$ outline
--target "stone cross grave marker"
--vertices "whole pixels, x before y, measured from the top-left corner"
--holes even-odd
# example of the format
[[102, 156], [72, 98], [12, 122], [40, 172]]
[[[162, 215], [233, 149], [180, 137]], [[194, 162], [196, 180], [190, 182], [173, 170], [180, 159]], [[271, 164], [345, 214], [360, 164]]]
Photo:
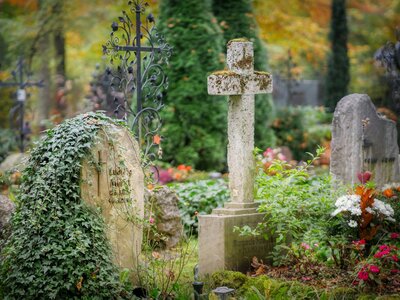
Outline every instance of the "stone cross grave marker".
[[368, 95], [362, 94], [352, 94], [343, 98], [339, 101], [335, 110], [332, 125], [331, 160], [330, 167], [330, 171], [334, 178], [346, 184], [354, 184], [359, 183], [357, 176], [358, 173], [368, 171], [372, 172], [372, 179], [380, 188], [387, 183], [398, 182], [400, 178], [399, 163], [399, 150], [397, 142], [397, 136], [396, 123], [377, 114], [375, 107]]
[[125, 128], [114, 125], [109, 125], [99, 132], [96, 143], [91, 150], [91, 156], [83, 162], [81, 174], [82, 181], [81, 186], [81, 196], [89, 205], [100, 208], [107, 226], [107, 236], [111, 244], [115, 264], [120, 267], [132, 269], [136, 267], [141, 249], [143, 230], [139, 223], [143, 217], [144, 207], [144, 176], [141, 165], [138, 143]]
[[215, 72], [208, 77], [208, 93], [212, 95], [228, 95], [228, 158], [229, 176], [230, 202], [226, 203], [224, 208], [214, 209], [211, 215], [199, 216], [199, 269], [202, 274], [211, 273], [216, 270], [227, 269], [245, 271], [250, 264], [252, 257], [264, 258], [272, 248], [271, 243], [261, 238], [243, 237], [233, 232], [234, 226], [248, 225], [253, 227], [262, 221], [263, 215], [256, 212], [257, 205], [254, 201], [254, 187], [255, 163], [253, 155], [254, 145], [254, 104], [255, 94], [272, 93], [272, 77], [269, 73], [254, 71], [254, 61], [253, 44], [245, 39], [236, 39], [230, 41], [227, 46], [227, 65], [229, 70]]

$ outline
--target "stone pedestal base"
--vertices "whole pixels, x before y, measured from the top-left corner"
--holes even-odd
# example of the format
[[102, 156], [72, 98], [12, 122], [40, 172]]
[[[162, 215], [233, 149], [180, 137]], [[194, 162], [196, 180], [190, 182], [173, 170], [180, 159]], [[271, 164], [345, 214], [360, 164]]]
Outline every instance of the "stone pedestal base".
[[240, 236], [238, 232], [233, 232], [234, 227], [247, 225], [254, 229], [259, 222], [262, 222], [264, 215], [256, 212], [256, 203], [227, 203], [224, 208], [214, 209], [211, 215], [205, 215], [199, 216], [199, 270], [201, 275], [210, 274], [219, 270], [231, 270], [245, 272], [250, 269], [251, 260], [255, 256], [267, 263], [266, 256], [272, 251], [273, 245], [273, 240], [266, 241], [263, 237]]

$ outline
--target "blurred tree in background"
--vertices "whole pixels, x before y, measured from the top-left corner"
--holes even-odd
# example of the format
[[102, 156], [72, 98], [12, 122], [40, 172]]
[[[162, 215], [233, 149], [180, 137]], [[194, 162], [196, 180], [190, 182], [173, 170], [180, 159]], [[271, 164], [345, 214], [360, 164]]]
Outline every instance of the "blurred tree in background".
[[338, 101], [347, 94], [348, 86], [350, 80], [348, 50], [347, 44], [348, 36], [348, 31], [346, 9], [346, 0], [332, 0], [331, 30], [330, 31], [329, 38], [331, 42], [331, 51], [328, 57], [328, 66], [326, 82], [326, 106], [330, 108], [333, 112]]
[[[263, 41], [260, 39], [258, 26], [254, 15], [251, 0], [213, 0], [213, 11], [218, 20], [220, 26], [223, 32], [225, 44], [231, 39], [244, 37], [250, 40], [253, 44], [254, 48], [255, 70], [266, 71], [270, 72], [268, 65], [268, 60], [267, 51]], [[273, 132], [270, 127], [274, 113], [274, 108], [271, 95], [264, 94], [260, 95], [256, 95], [255, 109], [255, 142], [257, 146], [262, 148], [274, 146], [275, 142], [275, 137]]]
[[[164, 115], [165, 133], [165, 159], [171, 162], [192, 164], [200, 168], [220, 168], [224, 162], [226, 141], [225, 131], [226, 121], [226, 102], [221, 98], [207, 96], [206, 77], [208, 73], [224, 67], [225, 42], [232, 37], [246, 36], [255, 42], [256, 68], [280, 74], [285, 71], [289, 48], [297, 64], [295, 72], [305, 79], [321, 79], [327, 75], [327, 57], [330, 50], [329, 36], [331, 15], [331, 0], [291, 0], [283, 1], [249, 0], [218, 0], [196, 1], [148, 0], [148, 10], [155, 14], [157, 25], [161, 26], [175, 50], [170, 69], [170, 82]], [[31, 56], [31, 67], [36, 79], [45, 79], [48, 88], [36, 92], [32, 89], [27, 105], [26, 119], [30, 121], [36, 134], [40, 131], [38, 124], [47, 118], [53, 120], [56, 116], [57, 101], [61, 99], [66, 102], [65, 118], [84, 111], [85, 97], [89, 93], [92, 74], [96, 65], [102, 61], [101, 45], [105, 42], [111, 29], [110, 25], [127, 5], [127, 0], [94, 0], [88, 1], [68, 0], [2, 0], [0, 4], [0, 79], [7, 81], [19, 55]], [[349, 92], [368, 93], [377, 105], [389, 106], [388, 89], [383, 71], [375, 68], [373, 56], [376, 50], [387, 42], [395, 40], [394, 29], [399, 26], [400, 12], [400, 1], [386, 0], [351, 0], [346, 3], [348, 31], [348, 53], [351, 66]], [[256, 136], [257, 146], [264, 147], [267, 140], [270, 116], [264, 117], [265, 102], [257, 100], [257, 107]], [[9, 98], [13, 90], [0, 89], [0, 127], [6, 127], [9, 107], [14, 99]], [[58, 84], [58, 75], [65, 72], [64, 86]], [[268, 49], [268, 68], [266, 54], [262, 49], [262, 41]], [[218, 22], [211, 16], [212, 11], [216, 14]], [[257, 38], [259, 28], [261, 43]], [[288, 135], [281, 131], [281, 137]]]
[[158, 26], [165, 35], [168, 42], [173, 48], [173, 54], [170, 60], [169, 66], [166, 70], [169, 78], [169, 86], [165, 102], [166, 106], [162, 112], [163, 121], [164, 151], [164, 159], [175, 164], [185, 163], [200, 169], [215, 169], [219, 170], [224, 166], [226, 146], [226, 116], [227, 104], [223, 97], [210, 96], [207, 92], [207, 74], [222, 69], [224, 64], [223, 46], [223, 38], [216, 19], [212, 13], [211, 0], [200, 1], [196, 0], [181, 1], [177, 0], [163, 0], [160, 5], [160, 14]]

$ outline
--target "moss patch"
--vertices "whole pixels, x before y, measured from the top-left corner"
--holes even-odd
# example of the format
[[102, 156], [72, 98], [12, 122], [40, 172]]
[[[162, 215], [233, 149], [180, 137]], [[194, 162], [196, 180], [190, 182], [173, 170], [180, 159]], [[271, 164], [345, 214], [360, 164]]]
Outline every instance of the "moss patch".
[[236, 77], [240, 76], [240, 75], [232, 71], [226, 70], [222, 70], [220, 71], [216, 71], [212, 73], [211, 74], [211, 75], [222, 76], [229, 76]]
[[236, 289], [235, 296], [239, 299], [260, 299], [260, 294], [267, 299], [275, 299], [279, 300], [292, 299], [301, 299], [342, 300], [367, 300], [372, 299], [389, 300], [400, 299], [400, 295], [386, 295], [377, 297], [376, 295], [368, 294], [359, 294], [356, 289], [345, 287], [336, 287], [329, 289], [322, 289], [304, 284], [297, 281], [286, 281], [273, 279], [266, 276], [252, 277], [247, 276], [239, 272], [229, 271], [220, 271], [214, 273], [211, 277], [210, 288], [213, 289], [219, 286], [225, 286]]
[[238, 38], [230, 40], [227, 44], [227, 46], [231, 45], [232, 43], [243, 42], [251, 42], [246, 38]]

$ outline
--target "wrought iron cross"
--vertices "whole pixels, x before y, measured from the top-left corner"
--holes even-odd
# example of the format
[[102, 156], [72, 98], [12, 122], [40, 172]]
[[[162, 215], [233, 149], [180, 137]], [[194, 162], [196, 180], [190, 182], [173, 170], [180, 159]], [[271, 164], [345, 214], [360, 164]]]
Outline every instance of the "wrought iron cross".
[[20, 143], [19, 147], [21, 152], [24, 152], [25, 127], [24, 120], [25, 102], [27, 98], [26, 88], [31, 87], [44, 87], [43, 80], [37, 82], [29, 81], [32, 73], [27, 70], [25, 66], [24, 61], [21, 56], [18, 60], [16, 68], [12, 73], [12, 75], [14, 80], [9, 82], [4, 82], [0, 81], [0, 87], [17, 87], [16, 99], [16, 103], [13, 107], [10, 112], [10, 120], [13, 120], [15, 116], [19, 121], [19, 135]]
[[[167, 44], [163, 36], [158, 32], [153, 15], [149, 14], [145, 19], [143, 15], [148, 3], [142, 0], [136, 0], [127, 2], [130, 7], [129, 13], [123, 10], [118, 22], [113, 22], [111, 26], [112, 30], [110, 38], [103, 47], [103, 53], [110, 56], [110, 62], [114, 65], [115, 60], [120, 61], [115, 69], [108, 68], [108, 73], [112, 76], [111, 87], [124, 94], [124, 107], [118, 106], [115, 113], [120, 109], [124, 109], [124, 117], [132, 131], [136, 133], [140, 145], [144, 147], [143, 151], [146, 156], [155, 156], [149, 152], [152, 147], [159, 144], [160, 139], [158, 134], [161, 128], [161, 120], [159, 112], [163, 106], [163, 92], [168, 88], [168, 80], [161, 65], [167, 64], [173, 49]], [[134, 109], [134, 100], [130, 106], [127, 101], [136, 94], [136, 109]], [[127, 120], [129, 115], [133, 116], [132, 121]]]

